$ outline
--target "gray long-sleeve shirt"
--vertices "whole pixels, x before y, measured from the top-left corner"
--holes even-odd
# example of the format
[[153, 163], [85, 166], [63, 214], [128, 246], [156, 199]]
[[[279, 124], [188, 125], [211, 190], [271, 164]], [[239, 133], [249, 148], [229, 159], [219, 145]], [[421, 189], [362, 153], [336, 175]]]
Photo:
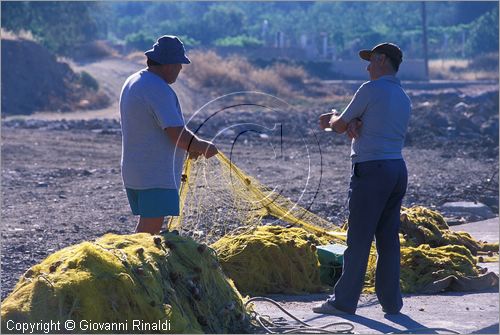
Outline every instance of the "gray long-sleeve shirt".
[[352, 140], [351, 149], [351, 158], [353, 163], [375, 160], [396, 159], [402, 159], [402, 150], [411, 112], [411, 101], [402, 88], [399, 79], [391, 75], [387, 75], [374, 80], [363, 83], [357, 91], [349, 104], [340, 117], [346, 124], [357, 117], [363, 122], [359, 132], [359, 137]]

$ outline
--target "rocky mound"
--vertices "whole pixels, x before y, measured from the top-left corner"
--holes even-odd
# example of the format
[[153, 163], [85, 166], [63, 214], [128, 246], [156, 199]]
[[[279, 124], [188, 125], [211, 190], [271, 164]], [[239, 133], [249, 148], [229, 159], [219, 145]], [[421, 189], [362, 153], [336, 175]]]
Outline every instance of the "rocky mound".
[[100, 92], [98, 83], [87, 72], [74, 73], [68, 64], [60, 62], [44, 47], [32, 40], [13, 38], [2, 38], [1, 59], [2, 72], [1, 77], [2, 94], [1, 98], [3, 114], [29, 114], [39, 110], [69, 111], [76, 108], [81, 109], [91, 109], [103, 107], [109, 103], [109, 99], [104, 93]]
[[498, 157], [498, 133], [499, 129], [498, 108], [498, 90], [481, 93], [475, 96], [469, 96], [455, 92], [447, 92], [413, 96], [413, 113], [407, 136], [407, 145], [414, 145], [425, 148], [442, 148], [448, 151], [461, 151], [473, 157]]

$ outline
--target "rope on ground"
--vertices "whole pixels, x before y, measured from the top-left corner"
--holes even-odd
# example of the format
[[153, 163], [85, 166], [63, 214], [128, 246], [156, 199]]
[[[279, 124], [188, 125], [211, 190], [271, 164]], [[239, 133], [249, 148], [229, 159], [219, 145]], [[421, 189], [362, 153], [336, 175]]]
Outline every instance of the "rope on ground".
[[[296, 317], [274, 300], [266, 297], [252, 297], [245, 303], [245, 307], [247, 308], [250, 303], [257, 301], [264, 301], [272, 304], [281, 310], [285, 314], [300, 324], [302, 326], [291, 326], [287, 321], [279, 322], [279, 325], [274, 322], [268, 317], [262, 315], [253, 310], [251, 313], [251, 320], [254, 326], [259, 327], [269, 334], [322, 334], [353, 334], [354, 326], [351, 322], [341, 322], [331, 323], [314, 327]], [[415, 328], [386, 333], [389, 334], [418, 334], [431, 331], [437, 332], [439, 331], [454, 334], [460, 334], [459, 332], [446, 328]], [[345, 327], [345, 329], [342, 328], [333, 330], [327, 329], [333, 327]]]
[[[245, 304], [245, 308], [251, 303], [257, 301], [264, 301], [272, 304], [281, 310], [285, 314], [300, 324], [300, 326], [292, 326], [285, 322], [281, 323], [278, 325], [264, 316], [254, 311], [251, 312], [251, 319], [254, 326], [261, 328], [269, 334], [287, 334], [291, 333], [298, 334], [311, 334], [315, 333], [330, 334], [342, 334], [353, 333], [354, 325], [348, 322], [341, 322], [331, 323], [314, 327], [296, 317], [288, 311], [277, 302], [272, 299], [264, 297], [252, 297]], [[337, 329], [329, 329], [329, 328], [337, 327]]]

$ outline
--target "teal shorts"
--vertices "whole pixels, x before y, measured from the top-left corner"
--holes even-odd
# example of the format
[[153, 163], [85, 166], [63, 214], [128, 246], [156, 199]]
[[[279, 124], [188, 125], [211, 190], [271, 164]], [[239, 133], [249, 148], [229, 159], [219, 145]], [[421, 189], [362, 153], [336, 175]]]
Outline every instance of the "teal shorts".
[[168, 216], [179, 216], [179, 197], [178, 190], [174, 189], [168, 189], [158, 188], [139, 190], [126, 188], [126, 191], [130, 206], [133, 214], [148, 218], [152, 218]]

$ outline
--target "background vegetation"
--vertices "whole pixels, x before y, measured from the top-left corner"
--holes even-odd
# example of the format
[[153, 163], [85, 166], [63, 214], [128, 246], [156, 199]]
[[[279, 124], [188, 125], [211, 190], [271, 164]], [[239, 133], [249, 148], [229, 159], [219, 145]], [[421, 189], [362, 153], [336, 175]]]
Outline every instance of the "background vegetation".
[[[58, 54], [71, 55], [74, 46], [97, 39], [107, 39], [131, 49], [143, 50], [151, 45], [158, 36], [165, 34], [175, 34], [181, 36], [188, 47], [207, 47], [220, 46], [251, 47], [273, 44], [277, 32], [284, 32], [291, 46], [298, 45], [303, 33], [320, 42], [320, 33], [326, 34], [330, 45], [334, 46], [339, 57], [350, 57], [353, 49], [368, 47], [383, 40], [396, 41], [414, 58], [422, 57], [421, 2], [68, 2], [2, 2], [2, 28], [17, 32], [23, 30], [29, 31], [47, 47]], [[498, 50], [498, 2], [426, 2], [428, 27], [429, 53], [432, 58], [466, 58]]]

